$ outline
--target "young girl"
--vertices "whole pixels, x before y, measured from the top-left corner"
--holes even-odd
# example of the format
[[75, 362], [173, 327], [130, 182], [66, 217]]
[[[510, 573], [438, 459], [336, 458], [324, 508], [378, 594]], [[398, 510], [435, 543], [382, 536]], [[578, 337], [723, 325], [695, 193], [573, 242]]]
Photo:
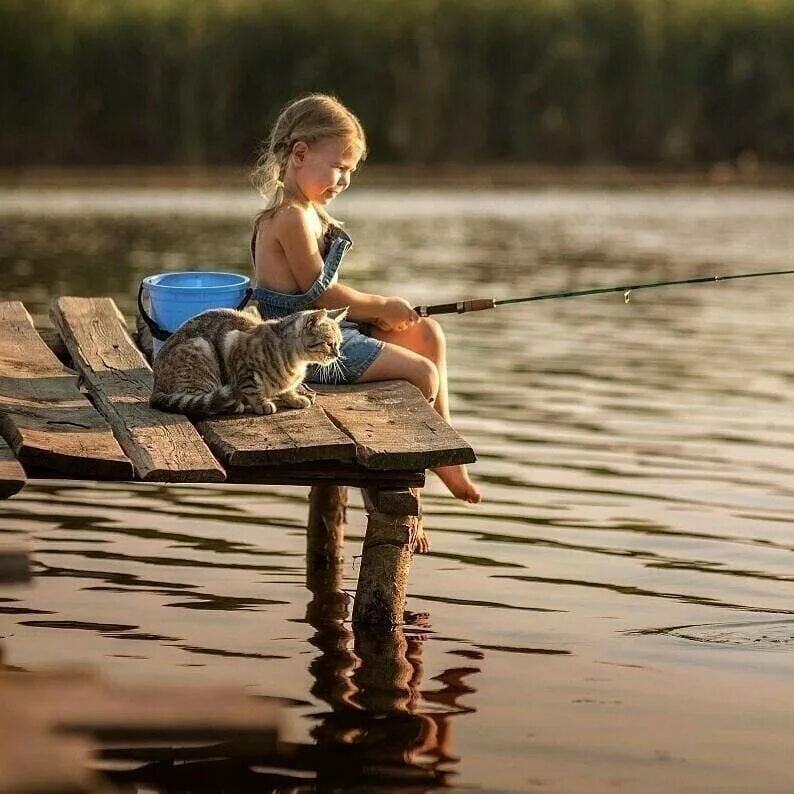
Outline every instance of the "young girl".
[[[360, 121], [335, 98], [314, 93], [286, 105], [276, 121], [251, 178], [268, 205], [256, 218], [251, 244], [257, 289], [253, 292], [263, 317], [277, 317], [311, 307], [348, 308], [348, 323], [344, 323], [340, 366], [330, 379], [336, 384], [404, 378], [417, 386], [445, 420], [449, 421], [445, 341], [441, 327], [430, 318], [420, 318], [405, 299], [363, 293], [337, 281], [339, 269], [352, 241], [324, 207], [351, 184], [351, 176], [366, 154], [365, 136]], [[471, 503], [480, 502], [480, 494], [463, 466], [447, 466], [434, 471], [456, 497]], [[309, 381], [326, 373], [322, 370], [309, 373]]]

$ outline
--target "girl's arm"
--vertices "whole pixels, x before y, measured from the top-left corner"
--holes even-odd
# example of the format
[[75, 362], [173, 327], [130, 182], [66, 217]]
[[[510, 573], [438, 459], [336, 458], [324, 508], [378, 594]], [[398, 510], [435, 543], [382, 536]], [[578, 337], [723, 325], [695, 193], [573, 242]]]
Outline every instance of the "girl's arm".
[[[389, 330], [409, 326], [420, 319], [407, 301], [396, 297], [385, 297], [360, 291], [348, 286], [337, 283], [331, 285], [314, 304], [317, 308], [332, 308], [349, 307], [348, 317], [351, 321], [372, 323], [385, 330]], [[283, 207], [274, 219], [274, 232], [285, 253], [286, 259], [292, 274], [301, 290], [306, 292], [322, 273], [323, 261], [314, 232], [304, 211], [297, 207]]]
[[378, 323], [389, 299], [379, 295], [362, 292], [346, 285], [335, 283], [330, 286], [313, 305], [318, 308], [334, 308], [349, 307], [348, 319], [355, 322]]

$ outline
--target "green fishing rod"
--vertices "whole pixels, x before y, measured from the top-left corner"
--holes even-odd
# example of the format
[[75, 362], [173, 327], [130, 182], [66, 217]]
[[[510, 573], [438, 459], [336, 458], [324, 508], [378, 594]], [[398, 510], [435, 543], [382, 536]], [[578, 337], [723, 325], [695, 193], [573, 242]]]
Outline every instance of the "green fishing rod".
[[722, 276], [718, 275], [703, 277], [638, 284], [607, 287], [599, 287], [581, 290], [547, 293], [518, 298], [496, 299], [491, 298], [466, 300], [450, 303], [418, 306], [414, 309], [420, 316], [425, 317], [433, 315], [456, 313], [460, 314], [494, 308], [503, 305], [567, 298], [572, 298], [611, 293], [623, 293], [625, 302], [629, 301], [631, 293], [639, 290], [691, 284], [714, 283], [731, 280], [794, 274], [794, 269], [786, 270], [744, 273]]

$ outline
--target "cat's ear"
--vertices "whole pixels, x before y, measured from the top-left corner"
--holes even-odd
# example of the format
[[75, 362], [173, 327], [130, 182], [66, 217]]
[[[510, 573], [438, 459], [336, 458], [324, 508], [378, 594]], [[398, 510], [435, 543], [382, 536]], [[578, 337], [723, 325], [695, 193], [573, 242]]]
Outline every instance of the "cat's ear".
[[311, 311], [306, 320], [306, 327], [311, 329], [316, 327], [321, 321], [327, 318], [329, 312], [325, 309], [318, 309], [320, 310]]
[[328, 317], [338, 323], [341, 323], [347, 316], [350, 307], [343, 307], [336, 309], [328, 310]]

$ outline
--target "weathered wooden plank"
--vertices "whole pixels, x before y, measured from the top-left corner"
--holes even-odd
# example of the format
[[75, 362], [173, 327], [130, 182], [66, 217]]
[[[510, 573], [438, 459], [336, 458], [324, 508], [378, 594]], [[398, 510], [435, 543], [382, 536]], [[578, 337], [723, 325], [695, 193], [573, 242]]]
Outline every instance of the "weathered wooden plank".
[[476, 458], [473, 450], [463, 438], [438, 415], [423, 397], [420, 391], [406, 381], [387, 381], [352, 386], [322, 387], [318, 392], [317, 403], [340, 429], [354, 440], [357, 448], [356, 458], [361, 464], [372, 469], [388, 470], [393, 469], [414, 470], [474, 462]]
[[4, 499], [9, 497], [20, 491], [24, 486], [26, 482], [26, 476], [24, 470], [17, 460], [12, 450], [5, 440], [0, 436], [0, 499]]
[[34, 318], [35, 329], [41, 338], [59, 360], [69, 368], [71, 365], [71, 357], [57, 329], [50, 324], [45, 324], [38, 318]]
[[151, 369], [129, 335], [124, 318], [111, 298], [60, 297], [51, 308], [51, 316], [96, 405], [107, 419], [122, 447], [131, 460], [140, 479], [146, 481], [187, 482], [219, 482], [225, 480], [225, 474], [193, 425], [185, 416], [158, 411], [149, 407], [148, 400], [152, 390], [153, 377]]
[[48, 468], [54, 475], [63, 474], [98, 479], [132, 479], [134, 469], [119, 446], [105, 420], [78, 389], [78, 375], [60, 362], [35, 331], [31, 318], [21, 302], [0, 302], [0, 433], [7, 441], [23, 466]]
[[353, 460], [356, 452], [356, 445], [331, 422], [322, 410], [315, 405], [305, 409], [280, 411], [269, 416], [245, 415], [204, 420], [196, 423], [204, 439], [216, 456], [228, 467], [245, 467], [277, 464], [282, 465], [308, 462]]

